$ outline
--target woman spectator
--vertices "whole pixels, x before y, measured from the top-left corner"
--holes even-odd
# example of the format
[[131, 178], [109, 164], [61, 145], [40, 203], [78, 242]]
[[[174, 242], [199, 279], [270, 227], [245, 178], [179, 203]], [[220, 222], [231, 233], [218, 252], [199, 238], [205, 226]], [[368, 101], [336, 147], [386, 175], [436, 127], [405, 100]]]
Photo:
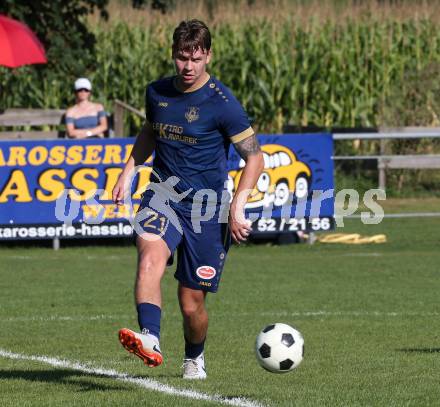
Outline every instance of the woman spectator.
[[90, 81], [86, 78], [80, 78], [75, 81], [74, 85], [76, 100], [76, 104], [68, 109], [66, 113], [66, 124], [67, 134], [69, 138], [80, 139], [104, 137], [104, 133], [108, 128], [108, 124], [106, 114], [102, 105], [98, 103], [94, 103], [89, 100], [91, 95], [92, 86]]

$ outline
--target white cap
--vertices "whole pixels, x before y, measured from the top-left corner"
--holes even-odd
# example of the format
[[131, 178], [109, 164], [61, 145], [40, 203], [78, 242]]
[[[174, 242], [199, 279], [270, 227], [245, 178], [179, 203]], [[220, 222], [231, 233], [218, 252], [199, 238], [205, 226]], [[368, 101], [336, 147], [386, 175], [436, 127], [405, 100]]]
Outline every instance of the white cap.
[[75, 81], [74, 85], [74, 89], [77, 90], [82, 89], [86, 89], [90, 91], [92, 90], [92, 86], [90, 81], [86, 78], [79, 78]]

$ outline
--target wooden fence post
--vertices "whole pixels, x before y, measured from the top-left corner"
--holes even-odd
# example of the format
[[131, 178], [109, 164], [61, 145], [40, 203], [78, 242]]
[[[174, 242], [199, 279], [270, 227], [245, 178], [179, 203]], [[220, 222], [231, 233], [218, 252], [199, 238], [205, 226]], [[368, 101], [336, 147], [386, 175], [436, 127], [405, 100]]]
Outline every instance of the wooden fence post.
[[[378, 161], [378, 168], [379, 176], [378, 184], [379, 189], [386, 190], [386, 161], [382, 158], [381, 157]], [[384, 139], [380, 139], [380, 154], [381, 156], [386, 155], [387, 151], [387, 148], [388, 140]]]
[[119, 101], [115, 101], [114, 104], [114, 129], [115, 137], [123, 137], [124, 135], [124, 108], [117, 102]]

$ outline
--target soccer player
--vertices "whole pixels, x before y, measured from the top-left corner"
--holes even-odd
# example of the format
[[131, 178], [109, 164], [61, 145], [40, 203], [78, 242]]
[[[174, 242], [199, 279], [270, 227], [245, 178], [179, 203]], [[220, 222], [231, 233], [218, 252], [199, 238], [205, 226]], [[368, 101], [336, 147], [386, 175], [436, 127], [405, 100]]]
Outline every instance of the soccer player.
[[[204, 304], [207, 293], [217, 291], [231, 237], [238, 242], [246, 240], [250, 230], [250, 223], [244, 218], [244, 206], [264, 167], [263, 157], [258, 142], [244, 110], [228, 88], [207, 73], [206, 68], [212, 57], [210, 32], [203, 22], [196, 20], [182, 21], [174, 31], [172, 51], [176, 72], [175, 76], [161, 79], [148, 85], [146, 91], [146, 103], [147, 119], [135, 143], [130, 157], [113, 191], [114, 202], [121, 203], [124, 198], [124, 185], [134, 167], [142, 164], [155, 151], [151, 182], [144, 194], [135, 220], [136, 240], [138, 259], [135, 293], [140, 333], [125, 328], [119, 331], [119, 340], [126, 349], [140, 358], [150, 367], [162, 364], [162, 354], [160, 348], [161, 292], [160, 283], [168, 263], [177, 249], [178, 257], [175, 277], [178, 281], [178, 299], [183, 317], [185, 348], [183, 377], [187, 379], [205, 379], [204, 347], [208, 326], [208, 315]], [[227, 158], [231, 142], [245, 162], [240, 181], [230, 206], [226, 222], [222, 222], [222, 205], [227, 177]]]

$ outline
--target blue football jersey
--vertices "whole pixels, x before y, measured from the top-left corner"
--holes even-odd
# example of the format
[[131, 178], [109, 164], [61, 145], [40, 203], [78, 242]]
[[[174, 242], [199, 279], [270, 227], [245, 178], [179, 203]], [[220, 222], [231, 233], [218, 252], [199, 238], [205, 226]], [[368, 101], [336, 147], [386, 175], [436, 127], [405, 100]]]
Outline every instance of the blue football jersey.
[[209, 189], [216, 191], [219, 198], [227, 176], [227, 160], [230, 143], [238, 142], [254, 134], [246, 112], [228, 88], [215, 78], [210, 77], [204, 85], [191, 92], [180, 92], [175, 85], [176, 76], [159, 80], [148, 85], [146, 91], [146, 103], [147, 119], [154, 131], [156, 145], [153, 169], [164, 182], [169, 176], [177, 176], [180, 180], [174, 188], [179, 193], [192, 189], [187, 199], [191, 199], [198, 190]]

